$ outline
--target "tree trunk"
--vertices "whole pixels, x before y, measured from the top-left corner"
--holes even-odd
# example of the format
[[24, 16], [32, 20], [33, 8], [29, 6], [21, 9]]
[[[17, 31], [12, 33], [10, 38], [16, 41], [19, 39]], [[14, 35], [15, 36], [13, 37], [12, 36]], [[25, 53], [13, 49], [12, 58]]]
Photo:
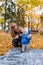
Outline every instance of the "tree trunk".
[[40, 30], [40, 34], [43, 34], [43, 17], [41, 17], [41, 25]]

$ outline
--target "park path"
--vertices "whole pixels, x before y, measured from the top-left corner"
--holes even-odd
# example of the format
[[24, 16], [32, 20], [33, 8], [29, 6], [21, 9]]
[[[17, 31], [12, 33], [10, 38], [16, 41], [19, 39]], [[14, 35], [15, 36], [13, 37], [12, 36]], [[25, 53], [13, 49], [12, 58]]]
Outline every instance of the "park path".
[[0, 65], [43, 65], [43, 50], [32, 49], [28, 49], [27, 52], [21, 53], [21, 49], [19, 48], [14, 48], [10, 50], [7, 52], [8, 53], [3, 56], [0, 56]]

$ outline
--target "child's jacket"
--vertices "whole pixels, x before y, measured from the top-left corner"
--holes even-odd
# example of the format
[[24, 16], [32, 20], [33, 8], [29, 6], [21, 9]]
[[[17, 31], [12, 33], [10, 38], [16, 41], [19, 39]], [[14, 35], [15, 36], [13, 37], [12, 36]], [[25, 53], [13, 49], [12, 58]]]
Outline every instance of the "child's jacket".
[[28, 29], [28, 33], [26, 34], [22, 34], [22, 38], [21, 43], [24, 44], [29, 44], [31, 39], [32, 38], [27, 36], [31, 34], [31, 31], [32, 30]]

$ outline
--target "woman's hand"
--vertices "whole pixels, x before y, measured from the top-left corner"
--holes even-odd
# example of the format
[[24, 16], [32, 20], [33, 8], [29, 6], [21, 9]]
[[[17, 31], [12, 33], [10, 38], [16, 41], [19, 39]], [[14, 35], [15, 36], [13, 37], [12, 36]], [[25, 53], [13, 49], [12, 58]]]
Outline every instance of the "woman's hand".
[[20, 38], [22, 35], [23, 34], [19, 34]]
[[19, 38], [19, 35], [16, 35], [15, 38]]

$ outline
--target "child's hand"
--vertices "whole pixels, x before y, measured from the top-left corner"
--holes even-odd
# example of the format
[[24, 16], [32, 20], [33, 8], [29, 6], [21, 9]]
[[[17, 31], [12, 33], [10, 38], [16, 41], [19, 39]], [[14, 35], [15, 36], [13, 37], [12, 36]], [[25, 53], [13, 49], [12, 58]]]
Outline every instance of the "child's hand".
[[31, 37], [31, 34], [27, 36], [28, 38]]

